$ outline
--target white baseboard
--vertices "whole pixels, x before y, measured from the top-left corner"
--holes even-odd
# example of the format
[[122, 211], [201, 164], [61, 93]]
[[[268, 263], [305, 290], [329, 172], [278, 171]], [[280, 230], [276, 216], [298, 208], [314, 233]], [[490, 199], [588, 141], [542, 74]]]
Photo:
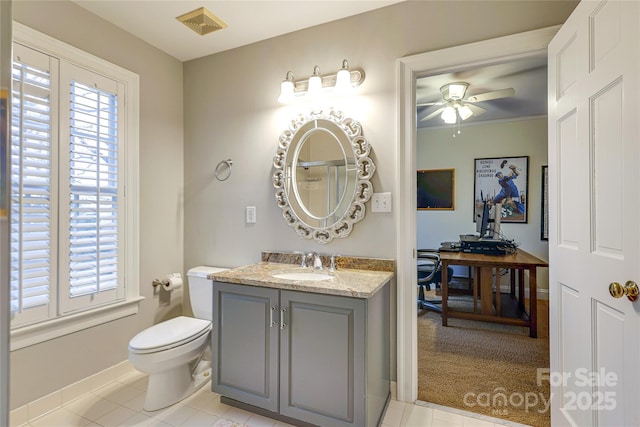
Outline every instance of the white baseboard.
[[10, 427], [18, 427], [29, 423], [36, 419], [53, 411], [94, 390], [98, 389], [134, 372], [138, 372], [131, 365], [128, 360], [122, 362], [86, 378], [24, 405], [10, 411]]

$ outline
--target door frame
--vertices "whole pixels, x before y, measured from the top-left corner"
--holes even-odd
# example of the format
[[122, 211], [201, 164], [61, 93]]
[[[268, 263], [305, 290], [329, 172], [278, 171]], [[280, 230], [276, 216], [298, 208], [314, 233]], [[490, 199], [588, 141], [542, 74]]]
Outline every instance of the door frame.
[[[9, 304], [10, 294], [10, 276], [9, 271], [10, 257], [9, 253], [10, 245], [10, 231], [9, 220], [5, 212], [4, 217], [0, 218], [0, 299], [2, 306], [0, 310], [0, 425], [9, 425], [9, 388], [9, 380], [10, 308]], [[12, 0], [0, 0], [0, 88], [7, 89], [11, 88], [12, 60], [12, 31], [13, 25]], [[1, 182], [6, 186], [0, 190], [1, 195], [10, 194], [8, 170], [9, 156], [9, 136], [10, 126], [6, 126], [5, 133], [2, 137], [8, 144], [0, 148], [6, 152], [2, 155], [7, 163], [0, 168], [0, 172], [6, 173]], [[1, 118], [10, 124], [10, 108], [4, 110], [5, 117]]]
[[417, 284], [416, 259], [417, 242], [416, 235], [416, 182], [415, 178], [416, 164], [417, 125], [416, 116], [416, 78], [507, 62], [547, 55], [547, 46], [561, 26], [560, 25], [540, 29], [493, 39], [405, 57], [397, 59], [397, 95], [398, 127], [396, 161], [397, 171], [394, 202], [394, 211], [399, 212], [396, 220], [397, 298], [397, 401], [412, 402], [417, 400], [418, 385], [417, 342], [417, 311], [415, 282]]

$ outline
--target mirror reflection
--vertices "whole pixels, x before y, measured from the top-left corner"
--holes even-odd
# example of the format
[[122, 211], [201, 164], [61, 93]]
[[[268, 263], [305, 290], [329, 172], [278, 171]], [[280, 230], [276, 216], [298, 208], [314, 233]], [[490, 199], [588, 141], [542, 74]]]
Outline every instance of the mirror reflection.
[[279, 148], [274, 159], [275, 170], [273, 181], [276, 188], [276, 199], [288, 224], [295, 228], [298, 234], [304, 238], [313, 238], [323, 243], [327, 243], [335, 237], [346, 237], [350, 232], [353, 225], [364, 217], [365, 209], [364, 204], [371, 196], [373, 189], [369, 181], [375, 170], [375, 166], [368, 156], [370, 149], [368, 142], [363, 136], [360, 124], [351, 119], [344, 118], [342, 113], [332, 111], [326, 116], [321, 112], [311, 114], [308, 118], [300, 117], [293, 120], [290, 127], [281, 135]]

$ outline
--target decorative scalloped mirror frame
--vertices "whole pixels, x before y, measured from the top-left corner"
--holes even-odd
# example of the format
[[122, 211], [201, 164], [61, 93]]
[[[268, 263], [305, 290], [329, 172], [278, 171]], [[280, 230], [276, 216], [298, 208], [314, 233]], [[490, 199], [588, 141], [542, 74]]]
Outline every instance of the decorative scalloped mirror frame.
[[[354, 224], [362, 220], [366, 214], [365, 204], [371, 197], [373, 193], [373, 186], [370, 181], [375, 172], [376, 168], [374, 163], [369, 156], [371, 147], [368, 141], [363, 135], [360, 123], [350, 118], [345, 117], [341, 111], [330, 110], [327, 114], [320, 110], [311, 112], [308, 116], [300, 115], [293, 119], [288, 127], [280, 136], [276, 153], [273, 163], [274, 171], [272, 181], [276, 190], [275, 197], [277, 204], [282, 210], [283, 217], [288, 225], [294, 228], [299, 237], [306, 239], [313, 239], [323, 244], [329, 243], [335, 238], [345, 238], [351, 233]], [[291, 150], [299, 149], [299, 144], [304, 144], [308, 132], [301, 132], [305, 125], [313, 123], [318, 129], [323, 121], [329, 121], [335, 125], [342, 131], [344, 135], [333, 135], [339, 141], [346, 139], [353, 152], [356, 169], [356, 180], [350, 204], [342, 215], [335, 222], [324, 227], [317, 227], [306, 223], [301, 219], [303, 215], [295, 210], [288, 199], [296, 194], [289, 194], [287, 182], [293, 177], [287, 176], [287, 160]], [[305, 205], [298, 199], [296, 205]], [[344, 199], [350, 195], [344, 194]], [[322, 130], [330, 132], [327, 128]]]

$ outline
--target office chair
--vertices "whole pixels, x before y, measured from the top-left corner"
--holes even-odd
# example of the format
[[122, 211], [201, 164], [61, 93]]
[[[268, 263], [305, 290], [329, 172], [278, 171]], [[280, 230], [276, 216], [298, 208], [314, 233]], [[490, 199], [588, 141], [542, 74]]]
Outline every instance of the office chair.
[[[438, 312], [442, 312], [441, 304], [443, 300], [432, 298], [427, 298], [425, 290], [430, 290], [433, 284], [435, 289], [441, 286], [442, 277], [441, 276], [441, 262], [439, 254], [437, 250], [423, 249], [418, 249], [418, 263], [417, 267], [418, 279], [418, 309], [427, 309]], [[453, 275], [453, 269], [448, 266], [448, 283]]]

